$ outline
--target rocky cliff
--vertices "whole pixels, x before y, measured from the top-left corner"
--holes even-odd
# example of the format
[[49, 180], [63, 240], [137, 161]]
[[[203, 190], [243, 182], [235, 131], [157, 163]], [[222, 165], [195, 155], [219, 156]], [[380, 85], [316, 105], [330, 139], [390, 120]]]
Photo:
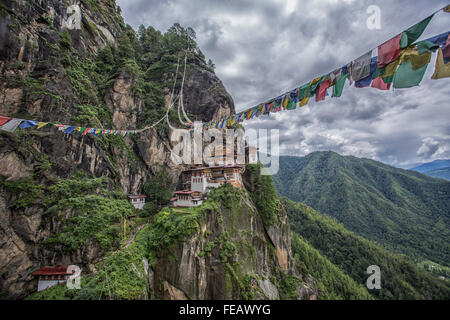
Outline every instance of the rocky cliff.
[[222, 188], [213, 194], [210, 200], [219, 205], [202, 212], [199, 218], [199, 227], [197, 232], [187, 239], [164, 250], [158, 251], [157, 258], [151, 271], [151, 291], [155, 297], [166, 299], [307, 299], [317, 299], [317, 289], [313, 278], [303, 278], [296, 270], [291, 250], [291, 239], [289, 227], [286, 223], [286, 213], [282, 211], [278, 212], [279, 219], [275, 225], [269, 227], [265, 224], [251, 200], [247, 191]]
[[[195, 33], [176, 24], [164, 34], [151, 28], [140, 27], [138, 34], [124, 23], [114, 0], [57, 1], [53, 0], [29, 1], [7, 0], [0, 3], [0, 115], [42, 121], [102, 128], [133, 129], [152, 124], [165, 114], [178, 60], [186, 54], [188, 59], [184, 104], [191, 119], [209, 121], [234, 112], [233, 101], [195, 43]], [[164, 199], [151, 188], [164, 167], [161, 188], [170, 193], [182, 169], [170, 161], [169, 129], [163, 123], [138, 135], [122, 137], [67, 134], [52, 127], [18, 130], [13, 133], [0, 131], [0, 298], [23, 298], [35, 290], [32, 272], [45, 265], [77, 264], [95, 277], [108, 275], [107, 268], [114, 268], [116, 262], [97, 270], [97, 262], [105, 258], [115, 260], [113, 253], [120, 245], [122, 218], [131, 218], [127, 231], [131, 233], [146, 221], [133, 218], [137, 214], [125, 198], [127, 194], [147, 193], [157, 210], [164, 205]], [[143, 296], [128, 288], [128, 294], [111, 294], [110, 297], [205, 298], [242, 298], [245, 286], [259, 286], [256, 297], [282, 297], [270, 276], [277, 272], [277, 281], [295, 273], [291, 260], [289, 230], [285, 220], [278, 226], [264, 227], [257, 211], [245, 192], [232, 212], [217, 208], [202, 216], [199, 230], [166, 252], [152, 248], [158, 255], [151, 267], [142, 268], [142, 274], [152, 275], [150, 286]], [[223, 256], [217, 238], [232, 244], [236, 250], [230, 257]], [[311, 290], [298, 286], [298, 297], [307, 298], [313, 295]], [[250, 277], [232, 276], [235, 265], [242, 265], [241, 273]], [[179, 125], [175, 111], [171, 111], [168, 116], [175, 125]], [[174, 89], [180, 90], [179, 82]]]

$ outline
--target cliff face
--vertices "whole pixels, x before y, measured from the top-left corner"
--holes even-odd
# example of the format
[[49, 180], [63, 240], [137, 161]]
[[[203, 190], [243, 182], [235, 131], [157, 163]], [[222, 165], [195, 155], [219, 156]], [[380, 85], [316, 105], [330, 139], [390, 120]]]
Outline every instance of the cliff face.
[[[120, 247], [121, 223], [123, 218], [137, 215], [125, 195], [147, 192], [146, 183], [155, 179], [162, 166], [167, 172], [164, 189], [173, 188], [183, 167], [175, 166], [170, 159], [170, 144], [167, 126], [162, 124], [137, 136], [99, 136], [63, 133], [52, 127], [37, 129], [17, 130], [13, 133], [0, 131], [0, 297], [10, 299], [26, 297], [36, 289], [31, 273], [44, 265], [77, 264], [101, 283], [108, 268], [116, 268], [121, 265], [114, 255], [106, 254]], [[122, 20], [119, 9], [113, 0], [68, 2], [52, 0], [32, 1], [7, 0], [0, 3], [0, 115], [5, 116], [98, 128], [135, 129], [155, 122], [164, 114], [174, 77], [177, 49], [169, 53], [153, 52], [153, 45], [148, 49], [142, 34], [138, 37]], [[116, 292], [112, 298], [188, 298], [206, 299], [251, 297], [266, 298], [293, 297], [308, 298], [313, 295], [313, 283], [295, 286], [289, 294], [279, 292], [276, 281], [283, 281], [296, 274], [291, 258], [289, 228], [282, 214], [277, 224], [265, 227], [257, 210], [244, 191], [233, 208], [218, 207], [201, 216], [198, 229], [167, 251], [151, 247], [141, 252], [142, 258], [125, 267], [121, 274], [138, 274], [145, 278], [143, 288], [128, 288], [128, 293]], [[234, 104], [222, 83], [208, 66], [199, 50], [189, 51], [184, 101], [187, 112], [192, 119], [207, 121], [234, 113]], [[80, 28], [73, 28], [73, 14], [80, 12]], [[106, 256], [110, 264], [99, 271], [98, 261]], [[131, 234], [139, 225], [131, 221], [128, 227]], [[171, 34], [183, 39], [183, 33], [178, 29]], [[171, 122], [177, 123], [175, 114], [170, 113]], [[136, 250], [140, 242], [129, 249]], [[106, 296], [101, 292], [95, 299]], [[157, 257], [149, 255], [153, 251]]]
[[[317, 291], [313, 279], [304, 279], [297, 273], [291, 251], [291, 236], [284, 212], [280, 213], [280, 221], [275, 225], [267, 228], [245, 190], [236, 191], [228, 190], [225, 193], [227, 199], [218, 200], [213, 196], [218, 206], [203, 213], [198, 231], [192, 236], [167, 250], [160, 250], [152, 272], [152, 286], [153, 296], [166, 299], [316, 299]], [[287, 279], [291, 279], [293, 284], [289, 289], [285, 283]]]

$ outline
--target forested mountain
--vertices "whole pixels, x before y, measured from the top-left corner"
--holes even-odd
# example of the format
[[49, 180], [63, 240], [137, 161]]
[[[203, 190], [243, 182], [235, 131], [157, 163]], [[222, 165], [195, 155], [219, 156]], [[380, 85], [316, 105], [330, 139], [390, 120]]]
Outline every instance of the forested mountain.
[[[337, 287], [334, 283], [338, 273], [331, 268], [326, 269], [326, 262], [316, 263], [318, 254], [314, 254], [314, 247], [324, 257], [359, 284], [364, 284], [369, 276], [366, 272], [368, 266], [375, 265], [380, 266], [381, 278], [381, 289], [374, 289], [368, 290], [374, 297], [384, 299], [450, 299], [450, 283], [439, 279], [405, 259], [395, 255], [375, 244], [345, 229], [343, 225], [332, 218], [322, 215], [306, 205], [294, 202], [286, 198], [282, 198], [282, 202], [287, 212], [293, 235], [293, 251], [296, 258], [299, 262], [303, 273], [310, 273], [319, 280], [319, 291], [324, 287], [329, 294], [345, 292], [346, 287], [352, 284], [348, 281], [339, 281]], [[350, 292], [357, 292], [356, 287]]]
[[430, 260], [447, 266], [450, 260], [450, 190], [450, 182], [429, 177], [413, 171], [394, 168], [376, 161], [348, 156], [341, 156], [333, 152], [315, 152], [305, 157], [280, 157], [280, 171], [273, 177], [278, 193], [298, 202], [302, 202], [323, 213], [328, 214], [344, 224], [347, 229], [394, 250], [399, 253], [403, 253], [417, 261]]

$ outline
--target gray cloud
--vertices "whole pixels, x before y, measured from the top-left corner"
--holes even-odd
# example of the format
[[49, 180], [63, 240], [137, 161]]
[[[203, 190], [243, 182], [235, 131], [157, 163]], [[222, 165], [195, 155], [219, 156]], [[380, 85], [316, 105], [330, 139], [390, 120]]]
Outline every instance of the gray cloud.
[[[196, 30], [198, 43], [207, 58], [211, 58], [216, 66], [216, 72], [236, 102], [236, 110], [240, 111], [278, 95], [342, 66], [422, 19], [428, 14], [446, 5], [448, 1], [432, 0], [415, 1], [367, 0], [325, 0], [321, 1], [267, 0], [250, 1], [234, 0], [167, 0], [163, 1], [117, 0], [126, 22], [136, 28], [141, 24], [150, 25], [165, 32], [175, 21]], [[275, 114], [245, 122], [246, 128], [275, 128], [280, 130], [281, 154], [304, 155], [317, 150], [331, 150], [344, 154], [366, 157], [397, 165], [450, 157], [450, 134], [449, 117], [450, 79], [430, 80], [434, 65], [434, 57], [420, 87], [386, 92], [371, 88], [346, 87], [341, 98], [330, 98], [317, 104], [312, 102], [304, 108]], [[448, 31], [450, 14], [440, 13], [433, 18], [422, 38]], [[366, 26], [367, 15], [366, 10], [369, 5], [378, 5], [381, 11], [381, 30], [369, 30]]]

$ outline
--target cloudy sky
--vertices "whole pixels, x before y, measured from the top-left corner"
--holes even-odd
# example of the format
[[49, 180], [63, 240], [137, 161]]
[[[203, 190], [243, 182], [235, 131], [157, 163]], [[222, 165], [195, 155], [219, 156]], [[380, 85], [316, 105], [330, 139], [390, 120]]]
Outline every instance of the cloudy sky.
[[[175, 22], [195, 29], [199, 46], [207, 58], [211, 58], [216, 66], [216, 72], [234, 99], [237, 111], [241, 111], [294, 88], [346, 64], [448, 4], [448, 0], [397, 1], [325, 0], [308, 1], [292, 0], [117, 0], [126, 22], [136, 29], [141, 23], [165, 31]], [[280, 130], [280, 154], [303, 156], [317, 150], [332, 150], [342, 154], [375, 159], [392, 165], [405, 167], [415, 163], [450, 157], [450, 79], [431, 80], [435, 59], [435, 54], [420, 87], [392, 90], [388, 92], [370, 88], [356, 88], [346, 85], [341, 98], [328, 98], [318, 103], [310, 102], [307, 107], [262, 117], [244, 123], [247, 128], [276, 128]], [[450, 30], [450, 14], [440, 11], [432, 20], [421, 39]], [[379, 6], [381, 16], [381, 29], [369, 29], [366, 24], [371, 15], [366, 11], [370, 5]]]

